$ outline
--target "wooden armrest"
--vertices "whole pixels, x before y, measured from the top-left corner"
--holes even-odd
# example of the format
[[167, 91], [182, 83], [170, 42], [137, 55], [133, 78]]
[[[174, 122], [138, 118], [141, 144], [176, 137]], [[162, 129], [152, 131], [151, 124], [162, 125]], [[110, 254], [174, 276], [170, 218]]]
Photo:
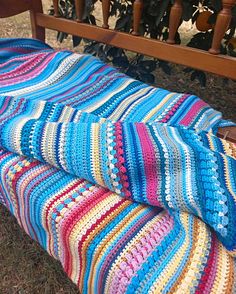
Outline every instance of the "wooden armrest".
[[236, 126], [231, 126], [233, 127], [223, 127], [218, 129], [218, 131], [217, 136], [223, 139], [230, 141], [234, 143], [236, 143]]
[[31, 9], [31, 1], [29, 0], [0, 0], [0, 18], [10, 17]]

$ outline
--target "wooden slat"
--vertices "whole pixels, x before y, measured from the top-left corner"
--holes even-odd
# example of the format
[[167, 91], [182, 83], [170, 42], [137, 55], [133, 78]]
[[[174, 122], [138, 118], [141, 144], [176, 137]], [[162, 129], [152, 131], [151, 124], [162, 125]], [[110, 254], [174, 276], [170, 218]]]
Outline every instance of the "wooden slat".
[[217, 19], [214, 30], [214, 34], [212, 44], [212, 48], [208, 51], [213, 54], [219, 54], [220, 52], [220, 48], [221, 42], [225, 34], [228, 29], [232, 16], [232, 10], [235, 4], [236, 4], [236, 0], [222, 0], [222, 4], [223, 8], [222, 9], [219, 13], [217, 17]]
[[139, 34], [139, 28], [142, 15], [143, 9], [143, 0], [135, 0], [133, 6], [133, 30], [132, 34], [136, 36], [140, 35]]
[[75, 8], [77, 20], [78, 22], [82, 22], [83, 20], [84, 11], [85, 5], [85, 0], [75, 0]]
[[171, 9], [169, 21], [169, 35], [167, 41], [167, 43], [171, 44], [175, 44], [175, 38], [178, 27], [179, 27], [183, 11], [183, 0], [175, 0], [173, 5]]
[[38, 39], [44, 42], [45, 42], [45, 28], [38, 26], [37, 27], [36, 20], [36, 13], [43, 13], [42, 1], [40, 0], [31, 0], [30, 16], [31, 22], [32, 34], [33, 38]]
[[60, 16], [59, 9], [59, 0], [53, 0], [54, 14], [55, 17], [59, 17]]
[[108, 29], [109, 28], [108, 19], [109, 21], [110, 5], [110, 0], [102, 0], [102, 4], [103, 18], [103, 27], [104, 29]]
[[213, 73], [236, 80], [236, 58], [228, 56], [220, 55], [215, 56], [204, 51], [179, 45], [172, 45], [156, 40], [128, 34], [112, 30], [108, 30], [83, 23], [78, 23], [68, 20], [38, 13], [36, 19], [37, 24], [40, 26], [78, 36], [104, 43], [114, 46], [157, 58], [201, 70]]

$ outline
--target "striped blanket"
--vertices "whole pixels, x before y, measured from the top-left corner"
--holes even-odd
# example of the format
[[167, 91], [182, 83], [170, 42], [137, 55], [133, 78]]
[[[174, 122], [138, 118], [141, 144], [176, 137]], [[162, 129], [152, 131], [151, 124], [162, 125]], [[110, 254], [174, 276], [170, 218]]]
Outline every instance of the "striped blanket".
[[0, 44], [0, 202], [9, 209], [23, 229], [51, 255], [60, 261], [66, 273], [79, 288], [82, 294], [105, 293], [113, 294], [136, 293], [235, 293], [235, 278], [234, 257], [236, 249], [236, 145], [215, 136], [218, 127], [234, 124], [222, 119], [221, 114], [194, 95], [181, 94], [150, 86], [130, 78], [92, 56], [73, 53], [69, 51], [56, 51], [41, 42], [30, 39], [1, 39]]

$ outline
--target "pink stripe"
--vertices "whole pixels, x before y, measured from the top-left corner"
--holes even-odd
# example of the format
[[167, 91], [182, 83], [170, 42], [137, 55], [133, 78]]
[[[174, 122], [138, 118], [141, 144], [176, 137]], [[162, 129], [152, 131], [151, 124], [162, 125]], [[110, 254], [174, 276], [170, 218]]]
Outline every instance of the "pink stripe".
[[[29, 55], [15, 56], [17, 57], [12, 58], [5, 62], [1, 64], [0, 63], [0, 68], [5, 67], [10, 64], [11, 66], [11, 63], [18, 61], [27, 60], [31, 59], [35, 56], [39, 54], [38, 52], [36, 53], [32, 53]], [[6, 76], [9, 72], [6, 72], [8, 73], [5, 73]], [[3, 75], [2, 73], [1, 77]], [[15, 71], [15, 68], [14, 69]]]
[[11, 99], [11, 97], [6, 97], [4, 103], [0, 109], [0, 114], [3, 114], [9, 104], [9, 102]]
[[[11, 197], [10, 196], [8, 201], [7, 195], [8, 196], [9, 196], [7, 192], [6, 194], [5, 191], [1, 190], [3, 191], [0, 192], [4, 200], [5, 201], [4, 206], [6, 206], [7, 209], [10, 210], [11, 202], [12, 204], [12, 199], [14, 196], [13, 194]], [[7, 151], [4, 151], [4, 153], [0, 155], [0, 161], [4, 160], [6, 158], [11, 156], [13, 154]], [[4, 182], [6, 182], [7, 176], [8, 170], [9, 172], [9, 167], [7, 166], [8, 167], [4, 167], [2, 174], [2, 180], [3, 178]], [[3, 150], [4, 149], [0, 149], [1, 153]], [[2, 186], [1, 184], [0, 186]]]
[[149, 229], [143, 237], [138, 240], [135, 247], [130, 248], [130, 251], [126, 251], [123, 260], [118, 264], [115, 272], [110, 281], [109, 281], [111, 285], [109, 289], [109, 294], [120, 294], [125, 293], [129, 284], [130, 284], [132, 278], [136, 275], [138, 270], [142, 267], [145, 261], [161, 243], [164, 239], [170, 232], [173, 228], [174, 224], [173, 217], [172, 219], [167, 212], [158, 222]]
[[158, 177], [158, 169], [157, 171], [158, 165], [155, 156], [155, 151], [151, 140], [150, 139], [147, 129], [144, 124], [140, 123], [136, 125], [137, 130], [140, 140], [141, 147], [142, 149], [142, 154], [144, 161], [145, 175], [147, 183], [146, 189], [148, 197], [148, 202], [152, 205], [157, 206], [161, 206], [158, 200], [157, 199]]
[[[20, 71], [17, 72], [17, 77], [15, 76], [16, 74], [12, 75], [12, 73], [6, 78], [10, 78], [5, 81], [6, 82], [1, 82], [1, 86], [3, 86], [15, 84], [18, 82], [20, 82], [21, 83], [31, 79], [36, 76], [40, 74], [48, 65], [48, 64], [54, 57], [55, 53], [48, 55], [47, 57], [42, 63], [42, 60], [43, 56], [38, 56], [38, 57], [32, 64], [32, 60], [29, 64], [31, 66], [27, 68], [25, 68], [26, 64], [22, 64], [24, 65], [22, 66], [24, 70]], [[25, 72], [27, 69], [28, 73], [26, 75]], [[34, 71], [33, 69], [34, 67]], [[22, 75], [23, 73], [23, 77]]]
[[202, 108], [208, 104], [203, 101], [199, 101], [197, 102], [196, 102], [190, 110], [180, 122], [180, 124], [184, 125], [185, 126], [191, 125], [190, 124], [195, 118]]
[[18, 48], [12, 47], [1, 47], [0, 51], [14, 52], [23, 53], [28, 53], [38, 50], [34, 48], [28, 49], [30, 48], [20, 47], [16, 47]]
[[21, 106], [24, 104], [23, 99], [20, 99], [20, 100], [17, 105], [17, 106], [14, 110], [13, 112], [6, 116], [2, 116], [0, 117], [0, 121], [3, 125], [3, 122], [7, 120], [8, 119], [12, 118], [18, 114], [19, 110], [21, 110]]
[[[104, 260], [101, 265], [100, 272], [100, 274], [98, 278], [98, 289], [102, 289], [102, 287], [104, 284], [104, 280], [106, 276], [106, 271], [110, 268], [112, 260], [117, 253], [120, 248], [126, 244], [127, 244], [127, 242], [131, 237], [134, 232], [150, 219], [151, 219], [155, 216], [155, 212], [156, 211], [152, 210], [147, 213], [141, 218], [135, 222], [134, 226], [128, 230], [125, 234], [117, 235], [121, 238], [119, 238], [119, 242], [114, 246], [112, 248], [109, 252], [106, 252], [106, 256]], [[101, 293], [101, 292], [102, 291], [98, 292]]]
[[38, 53], [37, 54], [25, 55], [20, 57], [10, 59], [10, 60], [2, 65], [5, 67], [13, 63], [18, 62], [19, 64], [18, 66], [11, 70], [5, 73], [2, 73], [0, 76], [1, 80], [5, 80], [5, 79], [14, 77], [22, 72], [24, 73], [27, 69], [27, 64], [28, 66], [28, 68], [32, 68], [33, 64], [39, 63], [43, 58], [45, 55], [46, 54]]
[[[90, 100], [93, 94], [93, 96], [100, 92], [105, 89], [107, 85], [115, 80], [115, 78], [112, 78], [103, 83], [102, 86], [98, 88], [93, 92], [90, 92], [89, 96]], [[77, 95], [81, 93], [86, 92], [87, 88], [89, 89], [90, 88], [92, 89], [94, 84], [100, 83], [98, 82], [104, 78], [104, 75], [101, 76], [99, 76], [97, 80], [95, 80], [93, 84], [88, 84], [86, 88], [82, 88], [77, 94]], [[98, 70], [91, 75], [89, 77], [85, 82], [83, 82], [84, 85], [88, 83], [96, 75], [102, 74], [104, 70], [107, 66], [102, 66], [104, 67], [99, 68], [99, 70]], [[86, 100], [87, 100], [87, 96], [84, 96], [81, 100], [80, 98], [80, 103], [81, 103]], [[75, 101], [70, 104], [71, 106], [75, 104], [77, 105], [78, 101]], [[74, 98], [74, 96], [70, 96], [73, 98]], [[109, 73], [107, 76], [110, 75]], [[65, 99], [68, 100], [68, 98]]]
[[[66, 91], [58, 95], [57, 96], [57, 102], [61, 102], [65, 100], [67, 101], [67, 105], [70, 104], [71, 106], [75, 104], [77, 105], [78, 104], [78, 100], [76, 100], [76, 102], [69, 103], [69, 101], [70, 99], [75, 97], [74, 94], [69, 96], [64, 97], [66, 95], [73, 91], [77, 88], [81, 86], [83, 84], [79, 83], [81, 84], [76, 84], [76, 85], [70, 88]], [[94, 83], [82, 87], [80, 91], [76, 92], [76, 94], [77, 96], [82, 93], [86, 92], [87, 89], [92, 89], [94, 84], [96, 84], [100, 82], [104, 77], [105, 76], [98, 76], [97, 80], [94, 81]], [[82, 81], [84, 85], [88, 84], [93, 77], [103, 71], [104, 70], [100, 69], [91, 75], [90, 75], [86, 81]], [[111, 82], [111, 80], [107, 80], [102, 86], [104, 88], [99, 87], [96, 91], [92, 92], [89, 93], [89, 97], [91, 97], [91, 95], [95, 95], [97, 92], [101, 91], [101, 89], [105, 88], [107, 84]], [[80, 98], [79, 102], [81, 103], [85, 100], [87, 99], [87, 95], [82, 98]], [[50, 99], [49, 100], [49, 101], [53, 101], [54, 97]], [[113, 78], [112, 81], [116, 79], [114, 78]]]

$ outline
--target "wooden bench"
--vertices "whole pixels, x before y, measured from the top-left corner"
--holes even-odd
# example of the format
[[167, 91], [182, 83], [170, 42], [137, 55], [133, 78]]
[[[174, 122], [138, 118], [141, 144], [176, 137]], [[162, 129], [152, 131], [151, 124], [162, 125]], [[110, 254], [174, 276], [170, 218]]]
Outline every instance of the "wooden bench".
[[[138, 30], [143, 7], [143, 0], [135, 0], [133, 10], [134, 19], [133, 22], [133, 33], [129, 34], [109, 29], [109, 20], [110, 0], [102, 0], [103, 19], [103, 23], [102, 27], [91, 25], [83, 22], [82, 16], [83, 16], [85, 0], [75, 0], [76, 14], [77, 20], [75, 21], [61, 18], [59, 12], [58, 0], [53, 0], [54, 12], [54, 16], [43, 13], [42, 0], [0, 0], [0, 18], [12, 16], [28, 10], [30, 11], [32, 31], [32, 36], [45, 42], [45, 28], [67, 33], [125, 49], [163, 60], [179, 64], [220, 75], [232, 79], [236, 79], [236, 58], [220, 54], [220, 45], [226, 31], [227, 31], [232, 15], [232, 9], [236, 3], [236, 0], [222, 0], [222, 9], [218, 15], [214, 30], [214, 34], [211, 49], [207, 52], [202, 50], [175, 44], [175, 37], [182, 15], [182, 0], [175, 0], [171, 9], [169, 25], [169, 36], [166, 43], [161, 41], [140, 36]], [[218, 135], [223, 138], [236, 142], [236, 128], [232, 127], [219, 129]]]

